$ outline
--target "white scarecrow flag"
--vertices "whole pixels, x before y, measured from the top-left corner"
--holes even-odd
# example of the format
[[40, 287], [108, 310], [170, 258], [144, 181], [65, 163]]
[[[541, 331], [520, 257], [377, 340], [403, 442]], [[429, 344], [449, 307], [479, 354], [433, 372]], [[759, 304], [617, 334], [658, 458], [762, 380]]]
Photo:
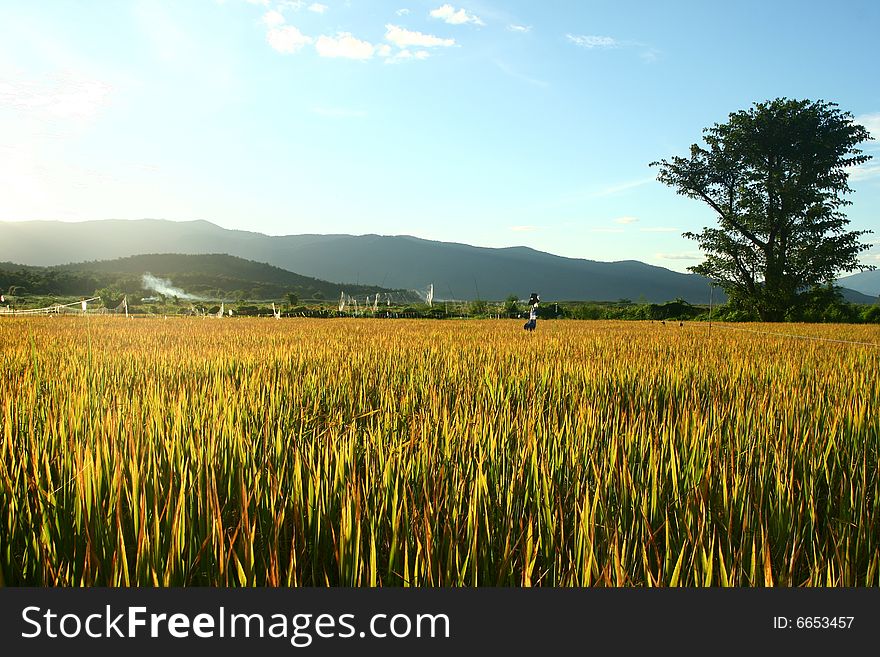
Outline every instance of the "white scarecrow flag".
[[342, 291], [340, 297], [339, 305], [338, 307], [340, 313], [344, 310], [346, 301], [345, 300], [345, 295], [344, 291]]
[[81, 303], [81, 308], [83, 313], [85, 313], [87, 309], [87, 302], [86, 300], [82, 300]]

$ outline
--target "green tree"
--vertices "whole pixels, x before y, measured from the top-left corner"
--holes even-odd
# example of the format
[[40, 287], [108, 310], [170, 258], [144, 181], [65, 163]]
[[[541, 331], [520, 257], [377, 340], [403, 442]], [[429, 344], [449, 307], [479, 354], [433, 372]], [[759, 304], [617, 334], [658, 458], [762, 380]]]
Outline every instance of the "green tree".
[[511, 294], [506, 299], [503, 307], [504, 313], [509, 317], [515, 317], [519, 315], [521, 311], [520, 310], [519, 302], [518, 298], [515, 294]]
[[473, 316], [485, 315], [488, 311], [488, 304], [485, 300], [479, 299], [475, 299], [470, 303], [469, 308], [469, 314]]
[[112, 309], [118, 307], [121, 303], [125, 295], [118, 287], [114, 286], [107, 287], [95, 290], [94, 295], [100, 297], [102, 303], [105, 308]]
[[754, 104], [751, 109], [730, 113], [728, 121], [703, 130], [707, 147], [692, 144], [689, 157], [675, 157], [650, 164], [660, 168], [658, 180], [676, 189], [679, 194], [705, 202], [718, 216], [718, 228], [704, 228], [701, 233], [686, 232], [684, 236], [697, 241], [707, 257], [703, 263], [688, 269], [715, 280], [728, 294], [731, 304], [756, 312], [763, 321], [780, 321], [804, 292], [833, 280], [839, 273], [867, 268], [859, 264], [858, 255], [869, 247], [859, 241], [867, 231], [846, 231], [849, 221], [840, 209], [852, 203], [843, 197], [850, 192], [847, 169], [870, 160], [855, 146], [871, 138], [866, 128], [853, 122], [851, 113], [841, 112], [833, 102], [780, 99]]
[[292, 307], [297, 305], [298, 301], [298, 297], [296, 293], [292, 291], [290, 291], [286, 294], [288, 306]]

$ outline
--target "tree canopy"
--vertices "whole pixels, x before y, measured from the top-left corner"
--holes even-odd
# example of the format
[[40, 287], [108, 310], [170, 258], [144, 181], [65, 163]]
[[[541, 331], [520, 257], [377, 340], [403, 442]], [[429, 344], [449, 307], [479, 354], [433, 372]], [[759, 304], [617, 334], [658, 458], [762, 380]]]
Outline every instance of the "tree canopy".
[[757, 313], [765, 321], [780, 321], [812, 287], [833, 281], [839, 273], [869, 268], [859, 263], [857, 255], [870, 247], [859, 240], [867, 231], [848, 231], [849, 221], [841, 209], [852, 203], [843, 196], [853, 191], [848, 184], [848, 169], [871, 159], [855, 146], [871, 138], [866, 128], [853, 122], [852, 114], [840, 110], [834, 102], [780, 99], [754, 104], [750, 109], [731, 113], [728, 121], [703, 130], [706, 147], [692, 144], [689, 157], [676, 156], [650, 164], [660, 168], [658, 179], [684, 196], [704, 201], [718, 216], [718, 226], [683, 236], [696, 240], [707, 259], [689, 270], [712, 279], [724, 288], [732, 302]]

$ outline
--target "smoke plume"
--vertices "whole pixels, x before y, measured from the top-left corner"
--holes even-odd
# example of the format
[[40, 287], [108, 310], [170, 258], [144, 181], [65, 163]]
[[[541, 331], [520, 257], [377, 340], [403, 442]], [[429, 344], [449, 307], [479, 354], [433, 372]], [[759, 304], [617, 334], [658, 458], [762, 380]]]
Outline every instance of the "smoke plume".
[[174, 297], [185, 300], [202, 300], [202, 297], [190, 294], [179, 288], [173, 286], [170, 280], [159, 278], [147, 272], [142, 275], [142, 284], [145, 289], [153, 291], [166, 297]]

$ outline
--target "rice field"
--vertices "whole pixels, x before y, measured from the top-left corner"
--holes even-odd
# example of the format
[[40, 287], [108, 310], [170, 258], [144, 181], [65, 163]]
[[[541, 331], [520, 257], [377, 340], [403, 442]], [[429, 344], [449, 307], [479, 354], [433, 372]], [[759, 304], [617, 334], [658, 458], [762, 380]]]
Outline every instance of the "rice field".
[[[0, 576], [6, 585], [101, 586], [878, 586], [880, 576], [880, 348], [803, 340], [677, 323], [545, 321], [529, 336], [518, 321], [176, 319], [127, 321], [114, 317], [60, 317], [0, 320]], [[880, 343], [880, 327], [830, 325], [752, 325], [748, 328]]]

